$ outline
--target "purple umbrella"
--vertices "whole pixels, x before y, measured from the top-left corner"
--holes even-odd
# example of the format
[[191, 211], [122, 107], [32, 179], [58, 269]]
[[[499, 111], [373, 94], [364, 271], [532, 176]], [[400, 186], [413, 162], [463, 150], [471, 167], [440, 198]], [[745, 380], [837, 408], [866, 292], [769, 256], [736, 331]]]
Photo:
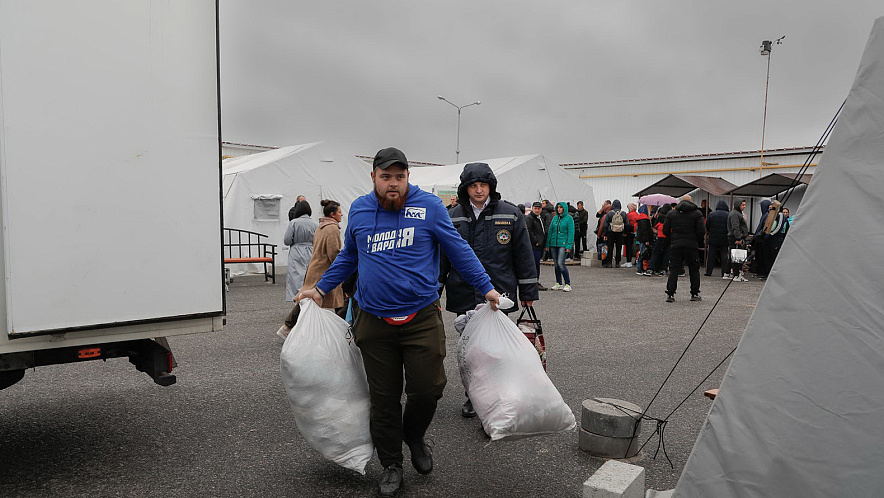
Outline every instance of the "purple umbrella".
[[639, 198], [639, 203], [649, 205], [656, 206], [660, 206], [665, 204], [678, 203], [677, 199], [671, 196], [663, 194], [651, 194]]

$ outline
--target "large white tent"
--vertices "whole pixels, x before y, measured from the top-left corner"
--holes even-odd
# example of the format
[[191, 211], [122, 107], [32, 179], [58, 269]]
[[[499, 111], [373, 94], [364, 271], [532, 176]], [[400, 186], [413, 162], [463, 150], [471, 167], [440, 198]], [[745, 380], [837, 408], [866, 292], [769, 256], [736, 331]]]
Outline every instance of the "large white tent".
[[861, 222], [845, 222], [841, 207], [848, 199], [871, 214], [884, 211], [884, 139], [884, 18], [877, 19], [855, 79], [828, 146], [766, 284], [676, 488], [674, 496], [695, 497], [800, 496], [884, 496], [884, 431], [880, 429], [884, 408], [884, 290], [884, 268], [876, 264], [884, 230], [882, 219], [872, 215]]
[[[503, 198], [515, 204], [524, 203], [529, 206], [531, 202], [548, 199], [552, 202], [565, 201], [575, 204], [580, 200], [591, 209], [595, 204], [592, 187], [587, 183], [579, 179], [542, 155], [541, 154], [491, 159], [471, 162], [484, 162], [490, 166], [498, 180], [498, 191]], [[447, 203], [449, 196], [455, 194], [460, 182], [459, 178], [465, 163], [444, 166], [411, 168], [410, 183], [417, 185], [422, 189], [434, 193]]]
[[[356, 198], [371, 191], [370, 166], [355, 156], [339, 151], [327, 141], [308, 144], [284, 147], [266, 152], [225, 160], [222, 166], [223, 172], [224, 220], [225, 227], [252, 231], [268, 235], [268, 243], [277, 244], [276, 267], [285, 267], [287, 263], [287, 249], [282, 240], [288, 224], [288, 212], [298, 195], [304, 195], [311, 206], [315, 220], [321, 215], [320, 200], [332, 199], [342, 204], [345, 213]], [[258, 271], [257, 266], [237, 265], [234, 271]]]

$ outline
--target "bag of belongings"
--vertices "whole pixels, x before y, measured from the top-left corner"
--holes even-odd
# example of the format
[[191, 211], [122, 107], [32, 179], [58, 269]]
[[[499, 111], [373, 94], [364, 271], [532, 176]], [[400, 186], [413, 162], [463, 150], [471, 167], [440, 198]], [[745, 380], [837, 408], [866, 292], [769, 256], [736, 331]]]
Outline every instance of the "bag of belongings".
[[365, 467], [373, 453], [369, 424], [369, 390], [360, 350], [354, 343], [347, 323], [331, 311], [322, 309], [310, 299], [300, 301], [301, 310], [298, 322], [285, 340], [280, 357], [282, 379], [295, 416], [296, 425], [307, 443], [325, 458], [346, 468], [365, 474]]
[[[503, 312], [494, 310], [489, 306], [484, 306], [470, 317], [458, 342], [458, 362], [463, 383], [486, 433], [493, 440], [512, 439], [572, 430], [576, 425], [574, 414], [545, 373], [536, 348], [519, 329]], [[499, 306], [505, 309], [513, 306], [512, 301], [504, 297]]]

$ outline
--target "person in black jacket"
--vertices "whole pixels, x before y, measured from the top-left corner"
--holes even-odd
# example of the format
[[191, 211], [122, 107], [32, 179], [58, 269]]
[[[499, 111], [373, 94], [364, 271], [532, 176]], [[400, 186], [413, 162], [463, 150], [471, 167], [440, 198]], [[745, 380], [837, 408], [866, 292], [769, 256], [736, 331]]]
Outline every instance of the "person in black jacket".
[[542, 202], [534, 202], [531, 211], [525, 218], [530, 241], [534, 256], [535, 266], [538, 278], [538, 290], [543, 291], [548, 290], [539, 282], [540, 272], [540, 264], [541, 258], [545, 249], [546, 235], [546, 231], [540, 215], [542, 214]]
[[[465, 165], [458, 189], [458, 205], [449, 210], [452, 223], [463, 239], [467, 241], [484, 267], [494, 286], [500, 293], [508, 295], [515, 304], [521, 301], [522, 306], [531, 306], [538, 297], [538, 278], [530, 239], [523, 213], [513, 204], [500, 200], [501, 195], [497, 191], [497, 179], [487, 163], [470, 163]], [[451, 265], [447, 257], [441, 257], [440, 262], [440, 291], [446, 289], [446, 309], [459, 315], [464, 314], [485, 301], [484, 295], [472, 287]], [[464, 417], [475, 417], [470, 399], [466, 399], [461, 412]], [[518, 303], [511, 308], [500, 310], [506, 313], [517, 311]]]
[[577, 201], [577, 213], [575, 229], [575, 258], [579, 260], [587, 249], [588, 213], [588, 212], [584, 207], [583, 201]]
[[703, 242], [705, 231], [702, 214], [689, 195], [684, 195], [677, 206], [667, 214], [663, 227], [663, 233], [669, 239], [671, 246], [670, 267], [666, 290], [667, 296], [666, 302], [674, 302], [678, 278], [686, 263], [689, 269], [691, 288], [691, 301], [700, 301], [699, 247]]
[[720, 256], [722, 277], [731, 272], [729, 266], [728, 227], [727, 227], [729, 212], [727, 202], [719, 200], [714, 211], [707, 216], [705, 226], [707, 233], [707, 258], [704, 276], [711, 276], [713, 271], [716, 258], [716, 255]]
[[[542, 201], [542, 210], [541, 217], [543, 224], [544, 232], [547, 233], [552, 219], [555, 215], [555, 208], [547, 198]], [[545, 261], [551, 258], [550, 249], [546, 248], [542, 260]]]

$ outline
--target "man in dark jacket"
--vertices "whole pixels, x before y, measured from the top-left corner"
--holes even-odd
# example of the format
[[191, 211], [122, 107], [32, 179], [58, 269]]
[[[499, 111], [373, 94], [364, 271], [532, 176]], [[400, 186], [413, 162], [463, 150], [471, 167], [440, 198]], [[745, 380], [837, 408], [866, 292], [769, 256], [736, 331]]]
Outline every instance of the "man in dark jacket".
[[684, 269], [685, 263], [688, 266], [691, 286], [691, 301], [700, 301], [699, 247], [703, 242], [705, 231], [702, 214], [689, 195], [684, 195], [677, 206], [667, 214], [663, 227], [663, 233], [670, 241], [671, 246], [670, 267], [666, 290], [667, 296], [666, 302], [673, 302], [677, 287], [678, 276]]
[[[729, 249], [747, 249], [746, 240], [748, 236], [748, 225], [743, 214], [746, 204], [745, 199], [736, 199], [733, 206], [733, 210], [729, 213], [727, 221], [727, 233]], [[743, 276], [742, 263], [732, 263], [732, 267], [733, 281], [742, 282], [749, 281]]]
[[588, 214], [588, 212], [584, 207], [583, 201], [577, 201], [577, 212], [575, 230], [575, 258], [579, 260], [582, 256], [583, 252], [587, 249]]
[[540, 270], [540, 264], [541, 258], [545, 249], [546, 235], [546, 231], [544, 228], [543, 222], [540, 216], [542, 212], [542, 202], [534, 202], [531, 211], [526, 217], [526, 225], [528, 232], [530, 241], [534, 256], [535, 266], [538, 278], [538, 290], [543, 291], [548, 290], [539, 282]]
[[706, 263], [705, 276], [711, 276], [714, 268], [716, 256], [720, 256], [721, 266], [721, 273], [723, 277], [730, 272], [728, 254], [729, 252], [727, 235], [728, 231], [727, 227], [729, 212], [727, 203], [723, 200], [719, 200], [714, 211], [707, 216], [705, 226], [707, 233], [707, 259]]
[[[501, 195], [497, 191], [497, 179], [487, 163], [468, 163], [460, 176], [461, 183], [458, 188], [458, 205], [449, 211], [452, 223], [460, 235], [471, 247], [499, 292], [508, 295], [515, 304], [521, 301], [523, 306], [531, 306], [538, 297], [538, 280], [530, 238], [523, 214], [513, 204], [500, 200]], [[446, 310], [463, 315], [485, 301], [484, 295], [471, 286], [449, 262], [447, 256], [440, 259], [440, 289], [446, 288]], [[467, 398], [461, 413], [466, 417], [476, 416], [471, 403]], [[517, 311], [518, 303], [511, 308], [500, 310], [506, 313]]]
[[[555, 216], [555, 208], [552, 204], [547, 198], [542, 201], [542, 211], [540, 216], [543, 222], [544, 233], [548, 233], [549, 226], [553, 217]], [[547, 248], [544, 252], [543, 260], [545, 261], [549, 259], [551, 256], [549, 249]]]

